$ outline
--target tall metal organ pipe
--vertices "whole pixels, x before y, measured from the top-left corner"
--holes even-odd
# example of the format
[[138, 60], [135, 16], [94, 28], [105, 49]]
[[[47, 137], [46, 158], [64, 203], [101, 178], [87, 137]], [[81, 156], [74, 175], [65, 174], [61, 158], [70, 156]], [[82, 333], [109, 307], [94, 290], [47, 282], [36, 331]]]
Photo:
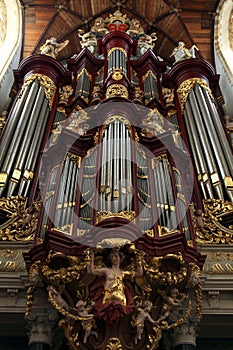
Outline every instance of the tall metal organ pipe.
[[117, 119], [115, 121], [109, 124], [105, 131], [102, 144], [102, 163], [100, 179], [100, 199], [99, 208], [103, 211], [107, 211], [118, 212], [122, 210], [132, 210], [132, 203], [129, 199], [130, 191], [132, 183], [131, 153], [131, 139], [126, 125]]

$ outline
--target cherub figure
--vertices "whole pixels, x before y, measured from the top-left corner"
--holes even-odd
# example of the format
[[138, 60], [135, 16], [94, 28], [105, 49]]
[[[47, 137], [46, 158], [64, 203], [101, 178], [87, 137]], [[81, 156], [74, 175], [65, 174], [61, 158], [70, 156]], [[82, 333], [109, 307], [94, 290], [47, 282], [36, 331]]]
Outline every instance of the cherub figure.
[[52, 57], [55, 58], [57, 57], [59, 52], [67, 46], [69, 42], [69, 40], [65, 40], [64, 42], [60, 43], [57, 42], [57, 38], [53, 37], [52, 37], [48, 39], [47, 39], [45, 43], [40, 48], [41, 54], [47, 55]]
[[199, 229], [204, 236], [205, 236], [207, 232], [210, 234], [212, 234], [211, 228], [204, 224], [203, 215], [202, 209], [198, 208], [198, 209], [194, 211], [194, 214], [196, 219], [196, 223], [197, 229]]
[[161, 311], [160, 315], [156, 322], [157, 325], [168, 318], [170, 314], [173, 307], [181, 305], [181, 304], [187, 297], [187, 295], [183, 293], [180, 293], [178, 289], [176, 288], [172, 288], [169, 294], [167, 296], [166, 292], [162, 291], [160, 291], [160, 293], [163, 297], [164, 301]]
[[87, 343], [88, 338], [92, 333], [96, 338], [98, 337], [98, 333], [92, 330], [95, 325], [94, 314], [90, 313], [93, 307], [93, 304], [92, 304], [88, 307], [86, 302], [82, 300], [79, 300], [76, 304], [76, 308], [78, 316], [81, 318], [82, 326], [85, 332], [84, 334], [84, 338], [83, 342], [84, 344]]
[[136, 327], [137, 332], [134, 340], [136, 345], [138, 342], [138, 340], [141, 340], [145, 322], [147, 320], [153, 324], [154, 325], [156, 325], [156, 321], [152, 319], [152, 318], [150, 315], [151, 310], [153, 305], [151, 301], [145, 301], [142, 305], [142, 307], [139, 306], [137, 311], [138, 311], [137, 315], [133, 316], [131, 323], [132, 327]]
[[189, 49], [188, 50], [185, 46], [185, 43], [181, 41], [182, 42], [178, 42], [178, 46], [173, 50], [171, 55], [170, 56], [170, 57], [174, 56], [175, 62], [175, 63], [181, 61], [185, 59], [195, 58], [195, 49], [198, 50], [199, 50], [196, 45], [194, 45]]

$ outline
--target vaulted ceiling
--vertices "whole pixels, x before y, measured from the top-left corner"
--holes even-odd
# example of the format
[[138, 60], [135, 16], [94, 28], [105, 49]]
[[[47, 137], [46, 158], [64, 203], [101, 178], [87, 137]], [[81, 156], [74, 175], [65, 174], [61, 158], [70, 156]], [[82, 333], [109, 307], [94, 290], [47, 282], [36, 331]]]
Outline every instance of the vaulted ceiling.
[[214, 38], [213, 33], [214, 21], [216, 14], [216, 10], [219, 0], [117, 0], [21, 0], [21, 4], [24, 12], [24, 42], [22, 54], [22, 59], [32, 54], [40, 53], [40, 47], [50, 37], [56, 37], [58, 42], [68, 39], [70, 43], [60, 53], [58, 57], [59, 61], [65, 59], [80, 51], [80, 43], [77, 32], [80, 27], [85, 31], [89, 31], [94, 22], [95, 18], [100, 17], [106, 18], [111, 13], [118, 9], [130, 19], [135, 18], [139, 19], [146, 33], [156, 32], [158, 38], [155, 44], [154, 50], [156, 54], [168, 61], [172, 61], [170, 54], [179, 41], [184, 41], [188, 49], [195, 43], [199, 49], [197, 56], [207, 60], [214, 65], [213, 46], [213, 42]]

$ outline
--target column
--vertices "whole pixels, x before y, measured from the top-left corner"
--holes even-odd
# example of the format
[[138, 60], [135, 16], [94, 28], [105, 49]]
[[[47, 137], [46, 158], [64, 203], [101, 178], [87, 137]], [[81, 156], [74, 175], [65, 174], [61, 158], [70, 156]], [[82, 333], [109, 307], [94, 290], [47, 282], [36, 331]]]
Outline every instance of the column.
[[[27, 325], [29, 342], [28, 343], [28, 350], [48, 350], [52, 349], [55, 339], [55, 333], [58, 320], [58, 314], [56, 310], [52, 306], [49, 302], [46, 291], [41, 288], [35, 290], [34, 296], [33, 305], [27, 317]], [[56, 336], [57, 339], [57, 333]]]
[[174, 328], [173, 331], [173, 344], [174, 350], [192, 350], [196, 349], [196, 345], [197, 329], [198, 323], [189, 319], [188, 321], [181, 325]]

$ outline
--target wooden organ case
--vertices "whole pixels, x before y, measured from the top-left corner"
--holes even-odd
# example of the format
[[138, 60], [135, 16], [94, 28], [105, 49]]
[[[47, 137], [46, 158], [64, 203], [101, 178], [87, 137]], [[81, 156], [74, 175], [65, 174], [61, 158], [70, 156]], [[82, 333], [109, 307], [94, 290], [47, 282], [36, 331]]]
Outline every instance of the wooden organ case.
[[[30, 284], [28, 291], [26, 316], [29, 324], [29, 349], [59, 349], [54, 340], [58, 328], [70, 349], [90, 350], [166, 349], [194, 349], [197, 329], [201, 316], [201, 293], [200, 274], [205, 258], [197, 250], [197, 240], [211, 240], [211, 231], [202, 213], [227, 203], [232, 211], [233, 171], [230, 159], [232, 151], [217, 98], [219, 93], [218, 78], [211, 66], [205, 61], [195, 58], [195, 53], [177, 47], [174, 64], [168, 64], [153, 51], [156, 34], [147, 35], [137, 20], [129, 20], [120, 10], [105, 19], [97, 18], [89, 33], [78, 32], [83, 50], [63, 64], [56, 59], [58, 43], [48, 40], [41, 55], [34, 55], [22, 61], [15, 75], [19, 91], [2, 134], [0, 180], [2, 216], [10, 205], [15, 211], [12, 215], [18, 219], [9, 223], [12, 240], [32, 241], [32, 248], [23, 255], [29, 272]], [[46, 321], [46, 337], [36, 335], [35, 324], [43, 331], [45, 324], [40, 310], [47, 300], [50, 312], [49, 322]], [[226, 209], [222, 219], [227, 231], [231, 231], [230, 215]], [[191, 330], [188, 338], [179, 338], [180, 330], [188, 326]]]

